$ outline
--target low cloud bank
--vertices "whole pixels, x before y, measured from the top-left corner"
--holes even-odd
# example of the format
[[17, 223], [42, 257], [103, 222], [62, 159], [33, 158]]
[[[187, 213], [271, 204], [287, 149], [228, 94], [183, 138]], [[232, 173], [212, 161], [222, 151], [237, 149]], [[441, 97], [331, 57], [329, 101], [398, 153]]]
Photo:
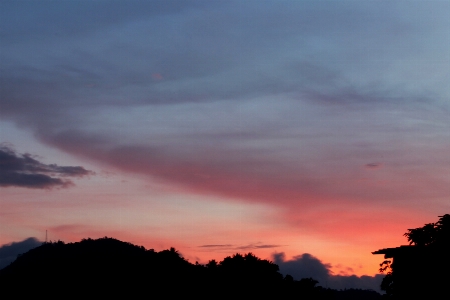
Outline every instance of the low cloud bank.
[[15, 260], [19, 254], [22, 254], [28, 251], [41, 245], [43, 243], [33, 237], [31, 237], [19, 242], [14, 242], [0, 246], [0, 269], [1, 269], [7, 266]]
[[296, 256], [291, 260], [285, 260], [285, 254], [282, 252], [273, 254], [273, 261], [280, 267], [280, 271], [283, 275], [290, 274], [294, 279], [298, 280], [302, 278], [312, 278], [319, 281], [319, 285], [334, 289], [348, 289], [352, 288], [357, 289], [370, 289], [381, 293], [380, 285], [384, 275], [381, 274], [373, 276], [363, 276], [359, 277], [355, 275], [333, 275], [331, 271], [330, 272], [331, 265], [324, 263], [317, 258], [307, 253]]

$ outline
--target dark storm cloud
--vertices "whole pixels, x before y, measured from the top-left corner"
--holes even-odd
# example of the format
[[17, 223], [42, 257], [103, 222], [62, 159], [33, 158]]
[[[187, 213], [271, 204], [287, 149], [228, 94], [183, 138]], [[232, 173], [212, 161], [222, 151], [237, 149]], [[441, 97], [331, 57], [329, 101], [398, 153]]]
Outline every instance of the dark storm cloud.
[[7, 187], [13, 186], [18, 187], [36, 188], [40, 189], [44, 188], [63, 187], [67, 187], [74, 184], [70, 180], [59, 178], [62, 177], [81, 177], [94, 174], [94, 173], [79, 166], [59, 166], [55, 164], [44, 164], [35, 159], [29, 154], [18, 154], [12, 149], [6, 146], [0, 146], [0, 186]]
[[[277, 253], [272, 256], [274, 261], [280, 268], [280, 272], [285, 275], [290, 274], [293, 278], [297, 280], [310, 277], [319, 281], [320, 286], [336, 289], [346, 289], [350, 288], [363, 289], [370, 289], [381, 292], [380, 287], [381, 282], [384, 275], [364, 276], [359, 277], [355, 275], [348, 276], [344, 275], [335, 275], [330, 271], [331, 265], [324, 263], [310, 254], [306, 253], [296, 256], [291, 260], [285, 260], [285, 253]], [[346, 269], [350, 271], [351, 267]]]
[[0, 269], [4, 268], [16, 259], [19, 254], [22, 254], [32, 249], [41, 245], [42, 243], [35, 238], [31, 237], [19, 242], [14, 242], [0, 246]]

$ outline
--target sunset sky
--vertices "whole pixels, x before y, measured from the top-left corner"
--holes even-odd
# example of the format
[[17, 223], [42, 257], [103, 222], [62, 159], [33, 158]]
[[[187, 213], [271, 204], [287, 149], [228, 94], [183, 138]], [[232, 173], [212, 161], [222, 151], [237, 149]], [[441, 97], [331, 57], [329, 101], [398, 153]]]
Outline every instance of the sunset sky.
[[438, 216], [450, 212], [450, 1], [261, 1], [251, 0], [229, 1], [0, 1], [0, 246], [34, 237], [43, 241], [48, 230], [48, 239], [71, 242], [107, 236], [158, 250], [174, 247], [189, 261], [203, 263], [237, 253], [251, 252], [261, 258], [300, 265], [308, 259], [320, 263], [330, 275], [376, 275], [383, 257], [370, 252], [407, 243], [405, 231], [438, 220]]

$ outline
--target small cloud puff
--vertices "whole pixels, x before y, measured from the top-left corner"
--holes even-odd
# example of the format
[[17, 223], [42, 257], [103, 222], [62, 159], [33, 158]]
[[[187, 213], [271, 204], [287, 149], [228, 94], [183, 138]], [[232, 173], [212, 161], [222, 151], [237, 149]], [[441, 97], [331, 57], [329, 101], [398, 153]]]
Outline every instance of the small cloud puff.
[[365, 168], [371, 170], [379, 169], [383, 167], [384, 164], [380, 162], [372, 162], [374, 163], [369, 163], [365, 165]]

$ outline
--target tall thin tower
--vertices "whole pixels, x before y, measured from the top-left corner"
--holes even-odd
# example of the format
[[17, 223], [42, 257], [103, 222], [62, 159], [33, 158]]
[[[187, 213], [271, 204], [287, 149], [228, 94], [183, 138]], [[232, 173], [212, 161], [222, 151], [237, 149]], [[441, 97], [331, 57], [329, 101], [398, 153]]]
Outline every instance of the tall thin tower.
[[47, 230], [46, 230], [45, 243], [47, 243]]

